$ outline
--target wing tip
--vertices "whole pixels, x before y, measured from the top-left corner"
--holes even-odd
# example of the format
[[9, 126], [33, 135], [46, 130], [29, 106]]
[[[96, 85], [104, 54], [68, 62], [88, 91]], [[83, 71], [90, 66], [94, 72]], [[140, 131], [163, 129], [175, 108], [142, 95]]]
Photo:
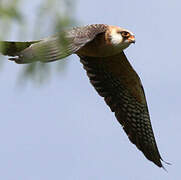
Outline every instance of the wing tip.
[[18, 64], [27, 64], [24, 62], [23, 61], [19, 56], [15, 56], [17, 57], [12, 57], [7, 60], [13, 61]]
[[168, 174], [168, 170], [164, 167], [166, 166], [162, 166], [164, 165], [162, 164], [161, 161], [163, 162], [168, 165], [172, 165], [172, 164], [166, 161], [161, 158], [161, 160], [160, 158], [161, 162], [160, 160], [161, 166], [159, 167], [164, 169], [162, 170], [165, 170]]

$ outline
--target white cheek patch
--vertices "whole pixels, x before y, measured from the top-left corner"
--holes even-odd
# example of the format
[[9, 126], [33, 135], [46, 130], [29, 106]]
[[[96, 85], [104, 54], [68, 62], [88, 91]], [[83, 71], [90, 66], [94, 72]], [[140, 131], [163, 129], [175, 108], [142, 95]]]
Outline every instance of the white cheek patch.
[[123, 39], [121, 35], [122, 34], [116, 33], [112, 33], [111, 39], [111, 43], [114, 45], [120, 45], [118, 44], [122, 43]]

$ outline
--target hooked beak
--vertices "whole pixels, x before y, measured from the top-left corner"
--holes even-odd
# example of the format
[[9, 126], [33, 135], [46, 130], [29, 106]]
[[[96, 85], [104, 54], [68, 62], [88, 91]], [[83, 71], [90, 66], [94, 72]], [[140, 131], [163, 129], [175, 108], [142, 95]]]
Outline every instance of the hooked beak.
[[135, 37], [136, 36], [132, 35], [128, 38], [128, 41], [131, 43], [135, 43], [136, 42]]

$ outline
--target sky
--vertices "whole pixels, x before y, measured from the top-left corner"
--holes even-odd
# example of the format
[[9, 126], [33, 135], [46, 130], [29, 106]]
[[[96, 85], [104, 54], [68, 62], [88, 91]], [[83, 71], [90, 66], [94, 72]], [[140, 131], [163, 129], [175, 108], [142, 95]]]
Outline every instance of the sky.
[[[129, 0], [125, 1], [119, 0], [106, 1], [100, 0], [77, 0], [75, 10], [75, 16], [82, 25], [101, 23], [120, 26], [131, 30], [136, 35], [136, 44], [129, 47], [125, 52], [129, 60], [139, 75], [142, 81], [145, 90], [153, 128], [159, 150], [163, 159], [173, 165], [163, 164], [168, 172], [156, 166], [145, 158], [143, 154], [131, 143], [113, 114], [104, 102], [103, 98], [99, 96], [91, 85], [76, 55], [72, 55], [68, 60], [66, 72], [55, 75], [51, 77], [51, 81], [39, 87], [30, 82], [26, 87], [18, 86], [17, 81], [19, 73], [22, 67], [14, 63], [7, 61], [7, 56], [2, 60], [6, 62], [0, 72], [1, 92], [0, 99], [0, 111], [1, 115], [0, 128], [0, 178], [4, 180], [54, 180], [58, 179], [71, 180], [108, 180], [112, 179], [145, 180], [180, 180], [181, 147], [180, 140], [181, 123], [180, 118], [180, 111], [181, 103], [180, 99], [181, 85], [180, 68], [181, 64], [180, 57], [181, 27], [180, 20], [181, 12], [180, 10], [181, 2], [177, 0], [154, 0], [150, 1], [140, 0]], [[29, 1], [24, 1], [24, 6], [26, 13], [30, 15], [30, 24], [33, 11], [33, 6], [35, 6], [37, 1], [32, 0], [30, 5]], [[18, 37], [12, 37], [14, 40]]]

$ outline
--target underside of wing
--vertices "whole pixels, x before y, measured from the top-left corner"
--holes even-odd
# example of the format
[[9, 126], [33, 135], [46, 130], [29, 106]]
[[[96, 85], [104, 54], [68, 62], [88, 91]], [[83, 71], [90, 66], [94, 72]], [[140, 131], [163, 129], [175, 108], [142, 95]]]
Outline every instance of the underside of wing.
[[145, 97], [141, 82], [137, 74], [131, 66], [126, 57], [123, 51], [119, 54], [114, 56], [104, 58], [86, 57], [80, 57], [91, 83], [95, 88], [99, 94], [99, 95], [103, 96], [107, 104], [115, 114], [116, 117], [119, 122], [128, 136], [131, 142], [135, 144], [139, 150], [143, 152], [147, 159], [155, 163], [158, 167], [163, 167], [161, 161], [162, 160], [157, 147], [151, 124], [149, 114]]

